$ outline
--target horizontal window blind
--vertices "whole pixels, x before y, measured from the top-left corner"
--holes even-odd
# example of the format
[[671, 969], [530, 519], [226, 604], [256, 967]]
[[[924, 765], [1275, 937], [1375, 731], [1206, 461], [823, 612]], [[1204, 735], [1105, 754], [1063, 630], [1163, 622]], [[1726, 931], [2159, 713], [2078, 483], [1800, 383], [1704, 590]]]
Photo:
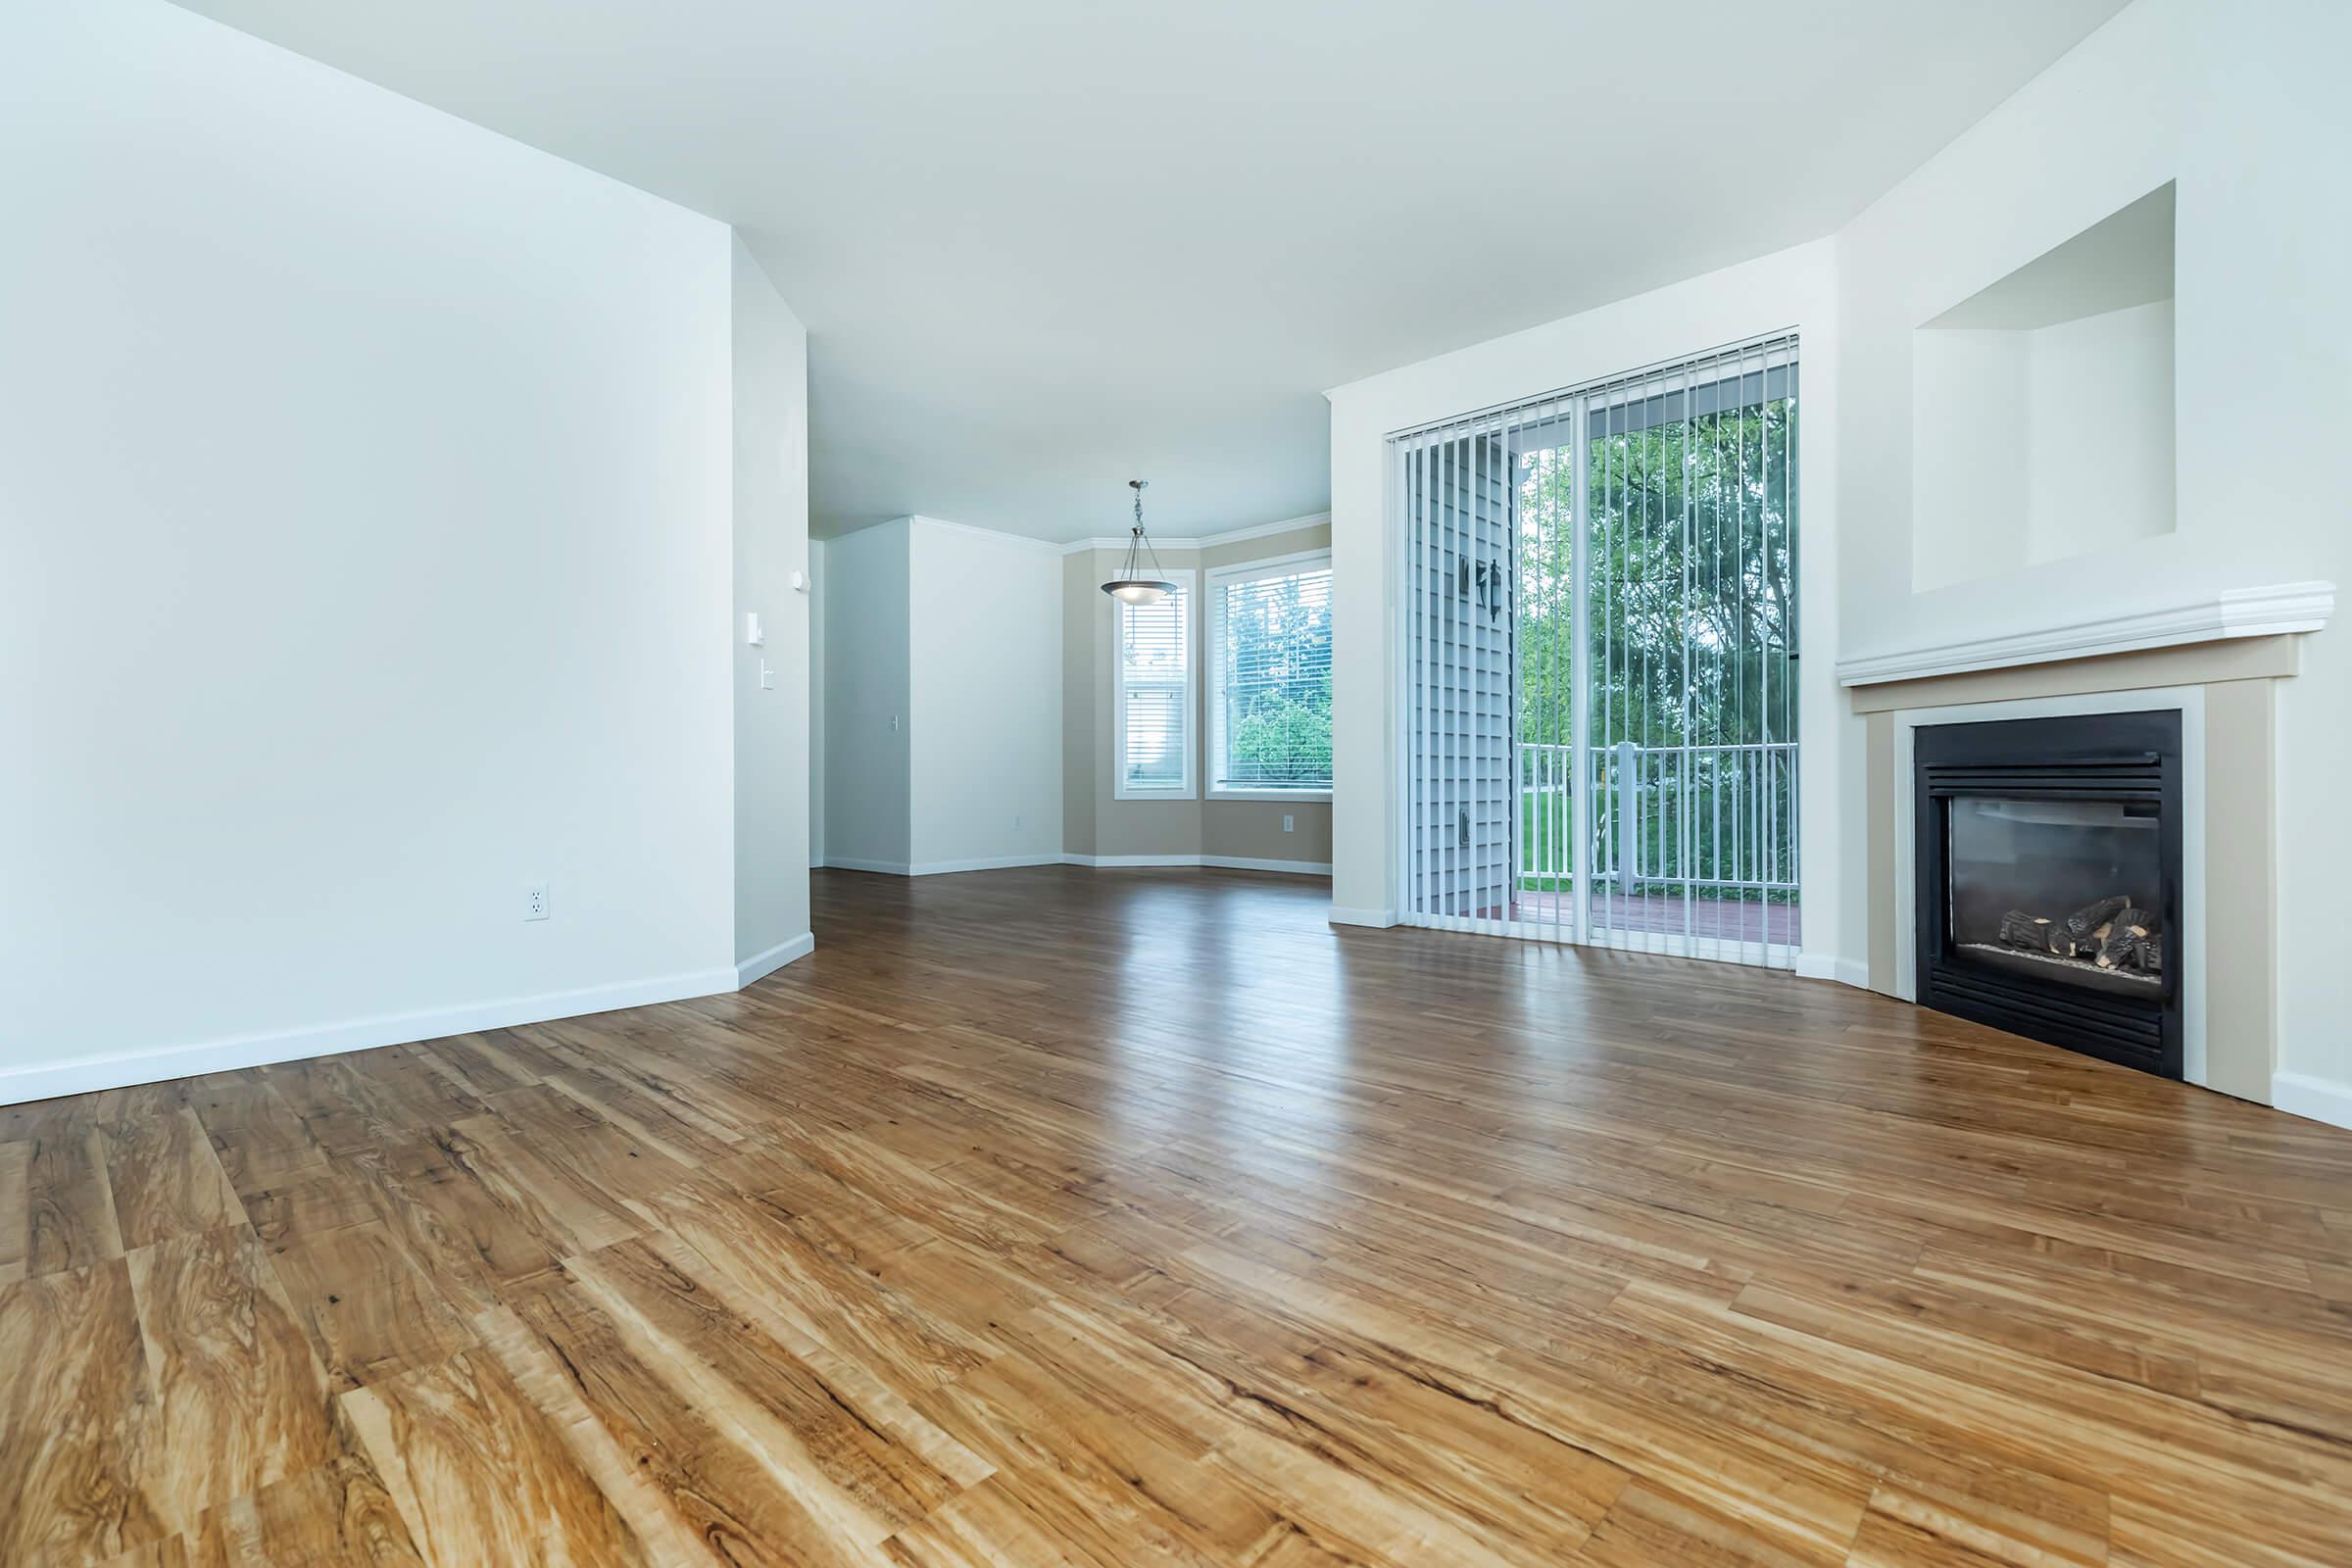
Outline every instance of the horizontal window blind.
[[1190, 595], [1182, 586], [1153, 605], [1118, 604], [1120, 779], [1123, 793], [1189, 794]]
[[1219, 580], [1215, 586], [1215, 648], [1220, 693], [1213, 765], [1215, 787], [1234, 790], [1328, 790], [1331, 786], [1331, 718], [1332, 705], [1331, 572], [1327, 563], [1297, 568], [1276, 568]]

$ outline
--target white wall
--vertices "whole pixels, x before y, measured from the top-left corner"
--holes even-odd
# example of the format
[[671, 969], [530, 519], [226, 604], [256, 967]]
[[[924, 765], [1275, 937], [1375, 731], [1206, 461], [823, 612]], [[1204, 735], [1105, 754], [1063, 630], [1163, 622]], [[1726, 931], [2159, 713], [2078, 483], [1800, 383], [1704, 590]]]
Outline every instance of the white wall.
[[[725, 670], [730, 592], [730, 237], [724, 226], [154, 0], [81, 0], [0, 12], [0, 55], [19, 63], [0, 101], [0, 184], [9, 201], [0, 280], [0, 1102], [732, 986], [731, 719]], [[553, 918], [522, 921], [525, 884], [551, 883]]]
[[2176, 527], [2173, 347], [2176, 315], [2169, 299], [2053, 324], [2028, 334], [2030, 435], [2027, 449], [2029, 512], [2026, 560], [2031, 564], [2130, 552]]
[[1920, 332], [1914, 347], [1915, 380], [1911, 438], [1914, 452], [1913, 583], [1921, 592], [2015, 568], [2028, 560], [2033, 414], [2029, 333], [2014, 330], [1946, 328]]
[[1057, 548], [1012, 536], [918, 517], [911, 519], [911, 859], [918, 872], [1058, 861], [1061, 850], [1062, 566]]
[[827, 541], [825, 608], [826, 864], [905, 874], [911, 862], [909, 708], [910, 521], [904, 518]]
[[[805, 328], [738, 236], [731, 239], [733, 395], [733, 665], [735, 963], [746, 981], [809, 949], [811, 595], [793, 589], [791, 575], [806, 569], [808, 545], [807, 341]], [[764, 645], [753, 647], [744, 636], [747, 613], [761, 616]]]
[[1913, 345], [1912, 458], [1912, 588], [1918, 593], [2013, 573], [2030, 564], [2132, 551], [2176, 526], [2172, 301], [2162, 300], [2026, 329], [1935, 328], [1917, 331]]
[[[1800, 523], [1800, 644], [1805, 655], [1828, 654], [1838, 646], [1837, 554], [1841, 511], [1835, 474], [1840, 404], [1834, 248], [1822, 240], [1338, 388], [1329, 393], [1332, 422], [1335, 683], [1334, 919], [1390, 923], [1398, 911], [1394, 870], [1397, 803], [1394, 761], [1395, 611], [1399, 549], [1386, 513], [1386, 434], [1454, 415], [1543, 393], [1793, 325], [1801, 331], [1800, 461], [1806, 475]], [[1848, 778], [1859, 789], [1863, 729], [1835, 686], [1831, 658], [1803, 659], [1799, 733], [1808, 760], [1802, 808], [1804, 954], [1821, 973], [1840, 954], [1863, 955], [1859, 888], [1850, 887], [1838, 826]]]
[[1062, 831], [1062, 561], [1055, 546], [924, 517], [906, 517], [827, 541], [824, 555], [826, 712], [826, 864], [912, 875], [1059, 861]]
[[809, 617], [809, 672], [808, 863], [812, 868], [824, 864], [826, 837], [825, 826], [825, 584], [828, 578], [823, 540], [810, 539], [808, 544], [808, 573], [812, 583], [808, 599]]
[[[1843, 363], [1840, 503], [1849, 518], [1840, 593], [1848, 656], [2065, 623], [2091, 598], [2105, 613], [2151, 608], [2195, 591], [2326, 578], [2352, 584], [2352, 515], [2335, 464], [2352, 373], [2352, 291], [2343, 283], [2352, 248], [2352, 100], [2337, 77], [2352, 49], [2352, 8], [2328, 0], [2242, 6], [2216, 0], [2138, 0], [1864, 213], [1838, 238]], [[1912, 592], [1911, 358], [1915, 327], [2167, 180], [2177, 180], [2174, 337], [2177, 524], [2172, 531], [2097, 557], [2034, 564], [1992, 580]], [[2340, 782], [2352, 774], [2352, 628], [2339, 623], [2304, 642], [2302, 675], [2280, 690], [2280, 1069], [2338, 1097], [2339, 1114], [2352, 1117], [2352, 968], [2339, 961], [2347, 930], [2339, 868], [2352, 861], [2352, 815], [2340, 808]], [[1861, 853], [1857, 812], [1846, 853]]]

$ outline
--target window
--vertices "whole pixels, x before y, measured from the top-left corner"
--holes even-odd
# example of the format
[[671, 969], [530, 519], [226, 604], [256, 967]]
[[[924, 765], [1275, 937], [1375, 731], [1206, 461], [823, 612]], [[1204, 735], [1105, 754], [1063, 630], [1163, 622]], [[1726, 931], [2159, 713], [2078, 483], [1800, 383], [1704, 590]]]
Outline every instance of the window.
[[1114, 698], [1115, 798], [1126, 799], [1191, 799], [1196, 795], [1192, 715], [1196, 708], [1191, 625], [1193, 573], [1179, 570], [1166, 573], [1178, 589], [1153, 605], [1134, 605], [1113, 601], [1117, 687]]
[[1318, 553], [1230, 568], [1209, 578], [1210, 657], [1216, 687], [1211, 707], [1210, 794], [1231, 798], [1329, 799], [1332, 783], [1331, 569], [1329, 554]]

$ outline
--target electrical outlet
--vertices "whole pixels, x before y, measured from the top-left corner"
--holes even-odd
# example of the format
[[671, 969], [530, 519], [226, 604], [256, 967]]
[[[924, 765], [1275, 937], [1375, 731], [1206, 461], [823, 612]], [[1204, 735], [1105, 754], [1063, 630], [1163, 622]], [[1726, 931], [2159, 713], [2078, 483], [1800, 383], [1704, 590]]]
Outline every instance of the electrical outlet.
[[549, 886], [545, 881], [528, 885], [525, 890], [523, 920], [527, 921], [546, 920], [550, 913], [550, 897]]
[[1287, 813], [1282, 816], [1282, 829], [1286, 834], [1295, 831], [1295, 816]]

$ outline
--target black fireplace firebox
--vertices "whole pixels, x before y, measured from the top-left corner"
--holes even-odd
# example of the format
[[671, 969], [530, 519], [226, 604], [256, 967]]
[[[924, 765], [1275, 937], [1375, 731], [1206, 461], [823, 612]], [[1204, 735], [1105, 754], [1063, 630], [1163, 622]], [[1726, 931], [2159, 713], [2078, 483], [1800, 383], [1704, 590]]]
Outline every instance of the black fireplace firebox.
[[2182, 858], [2180, 715], [2177, 710], [1918, 727], [1914, 733], [1918, 1000], [1924, 1005], [2177, 1080], [2182, 1075], [2180, 919]]

